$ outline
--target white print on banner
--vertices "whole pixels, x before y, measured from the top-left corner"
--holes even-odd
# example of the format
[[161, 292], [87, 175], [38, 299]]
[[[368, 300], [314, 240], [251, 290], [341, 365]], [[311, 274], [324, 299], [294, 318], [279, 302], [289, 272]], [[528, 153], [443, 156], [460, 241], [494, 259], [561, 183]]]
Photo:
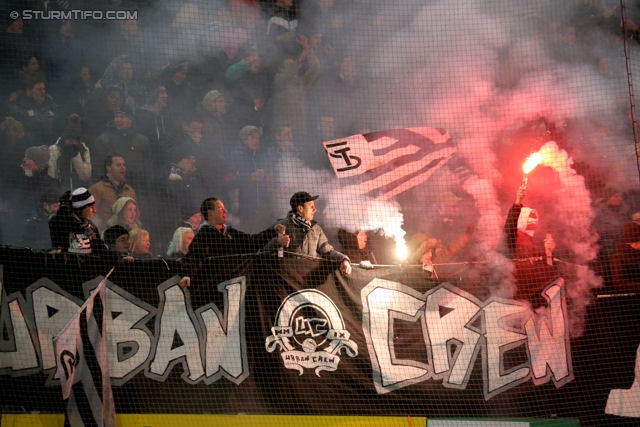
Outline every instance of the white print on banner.
[[[246, 282], [243, 276], [218, 284], [217, 288], [224, 296], [224, 306], [222, 310], [210, 303], [194, 311], [189, 302], [188, 292], [179, 287], [179, 277], [175, 276], [159, 286], [160, 303], [158, 308], [149, 305], [107, 280], [107, 296], [109, 313], [106, 317], [108, 335], [106, 339], [108, 365], [112, 384], [120, 387], [141, 371], [146, 377], [159, 381], [165, 381], [175, 365], [181, 365], [184, 372], [183, 378], [186, 382], [212, 384], [223, 377], [236, 384], [242, 383], [249, 375], [245, 327], [245, 302]], [[0, 337], [0, 375], [8, 374], [14, 377], [35, 374], [42, 372], [49, 374], [45, 385], [59, 387], [59, 370], [53, 340], [76, 314], [83, 302], [69, 294], [47, 278], [41, 278], [26, 289], [26, 302], [19, 291], [6, 297], [2, 280], [2, 265], [0, 265], [0, 327], [7, 331], [7, 338]], [[80, 360], [66, 352], [61, 364], [70, 373]], [[83, 284], [84, 295], [88, 298], [103, 278], [99, 277]], [[146, 326], [155, 316], [155, 331], [151, 332]]]
[[349, 357], [356, 357], [358, 353], [358, 347], [356, 343], [350, 340], [350, 333], [345, 330], [343, 318], [333, 301], [323, 293], [317, 290], [303, 290], [290, 295], [282, 303], [276, 315], [275, 326], [271, 328], [273, 334], [266, 339], [265, 347], [268, 352], [273, 352], [278, 348], [282, 351], [281, 356], [287, 369], [298, 370], [301, 376], [305, 369], [315, 369], [315, 374], [319, 377], [321, 371], [336, 371], [340, 360], [339, 354], [343, 348]]
[[[543, 290], [542, 295], [549, 302], [542, 315], [534, 314], [524, 303], [494, 297], [484, 302], [449, 284], [444, 284], [422, 294], [410, 287], [389, 280], [373, 279], [361, 292], [363, 307], [363, 329], [373, 367], [373, 380], [378, 393], [383, 394], [431, 379], [442, 380], [442, 385], [448, 388], [465, 389], [477, 356], [482, 350], [484, 393], [486, 400], [531, 379], [535, 385], [543, 385], [551, 379], [558, 388], [574, 379], [569, 343], [568, 323], [563, 279], [556, 280]], [[421, 323], [427, 352], [427, 361], [397, 359], [395, 353], [393, 335], [394, 319]], [[523, 345], [529, 360], [517, 366], [505, 367], [505, 353]]]
[[635, 367], [634, 371], [635, 375], [634, 381], [630, 389], [626, 390], [622, 389], [614, 389], [610, 391], [605, 409], [605, 413], [624, 417], [631, 417], [640, 418], [640, 346], [639, 346], [636, 353]]

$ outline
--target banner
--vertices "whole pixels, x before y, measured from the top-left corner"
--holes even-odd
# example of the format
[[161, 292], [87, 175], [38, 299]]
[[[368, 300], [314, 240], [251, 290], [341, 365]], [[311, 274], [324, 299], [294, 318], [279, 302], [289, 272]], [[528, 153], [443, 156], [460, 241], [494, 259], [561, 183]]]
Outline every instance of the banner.
[[343, 277], [330, 262], [261, 256], [209, 261], [205, 267], [210, 280], [183, 290], [179, 285], [180, 263], [158, 260], [117, 265], [105, 281], [111, 267], [89, 257], [54, 257], [28, 251], [0, 249], [1, 278], [0, 393], [6, 412], [18, 407], [28, 411], [66, 413], [60, 390], [60, 377], [67, 378], [79, 358], [61, 355], [66, 347], [58, 343], [59, 358], [52, 343], [102, 281], [106, 284], [105, 347], [116, 413], [248, 413], [530, 418], [563, 417], [610, 424], [625, 416], [634, 416], [636, 352], [640, 338], [636, 325], [640, 317], [637, 297], [602, 298], [589, 309], [587, 332], [582, 337], [570, 337], [571, 299], [562, 277], [549, 284], [541, 295], [547, 303], [533, 312], [527, 302], [495, 298], [481, 299], [463, 289], [463, 284], [437, 283], [416, 272], [396, 267], [379, 267], [369, 271], [355, 267], [351, 275]]

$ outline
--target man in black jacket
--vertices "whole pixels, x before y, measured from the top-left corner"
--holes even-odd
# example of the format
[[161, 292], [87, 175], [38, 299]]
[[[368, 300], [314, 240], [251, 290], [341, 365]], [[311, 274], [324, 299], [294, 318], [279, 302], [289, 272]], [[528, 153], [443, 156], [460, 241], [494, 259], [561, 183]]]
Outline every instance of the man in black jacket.
[[205, 220], [198, 229], [194, 239], [189, 247], [189, 251], [185, 258], [187, 265], [188, 276], [182, 277], [181, 286], [185, 287], [190, 285], [190, 277], [195, 277], [202, 266], [204, 260], [211, 257], [246, 254], [255, 254], [268, 243], [272, 241], [283, 246], [288, 245], [289, 237], [285, 235], [286, 228], [280, 225], [274, 228], [269, 228], [257, 234], [248, 234], [225, 225], [227, 212], [222, 201], [216, 198], [208, 198], [203, 201], [200, 207], [200, 211]]

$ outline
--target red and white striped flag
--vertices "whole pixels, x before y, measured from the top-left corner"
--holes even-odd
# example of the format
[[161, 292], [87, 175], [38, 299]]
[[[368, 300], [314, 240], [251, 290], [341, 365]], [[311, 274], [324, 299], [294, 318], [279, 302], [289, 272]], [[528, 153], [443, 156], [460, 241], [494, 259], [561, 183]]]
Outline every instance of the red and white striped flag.
[[350, 137], [323, 142], [334, 170], [344, 187], [358, 194], [388, 199], [426, 181], [437, 170], [453, 157], [457, 150], [447, 131], [434, 128], [423, 127], [390, 130], [350, 136]]

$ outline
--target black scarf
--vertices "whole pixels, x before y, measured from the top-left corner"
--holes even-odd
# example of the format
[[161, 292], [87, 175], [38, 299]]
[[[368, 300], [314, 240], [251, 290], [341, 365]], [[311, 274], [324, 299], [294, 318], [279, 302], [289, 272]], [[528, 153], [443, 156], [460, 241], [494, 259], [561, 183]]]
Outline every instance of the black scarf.
[[304, 232], [306, 235], [313, 225], [312, 222], [307, 220], [300, 216], [296, 213], [292, 211], [291, 210], [290, 214], [293, 221], [301, 224]]

